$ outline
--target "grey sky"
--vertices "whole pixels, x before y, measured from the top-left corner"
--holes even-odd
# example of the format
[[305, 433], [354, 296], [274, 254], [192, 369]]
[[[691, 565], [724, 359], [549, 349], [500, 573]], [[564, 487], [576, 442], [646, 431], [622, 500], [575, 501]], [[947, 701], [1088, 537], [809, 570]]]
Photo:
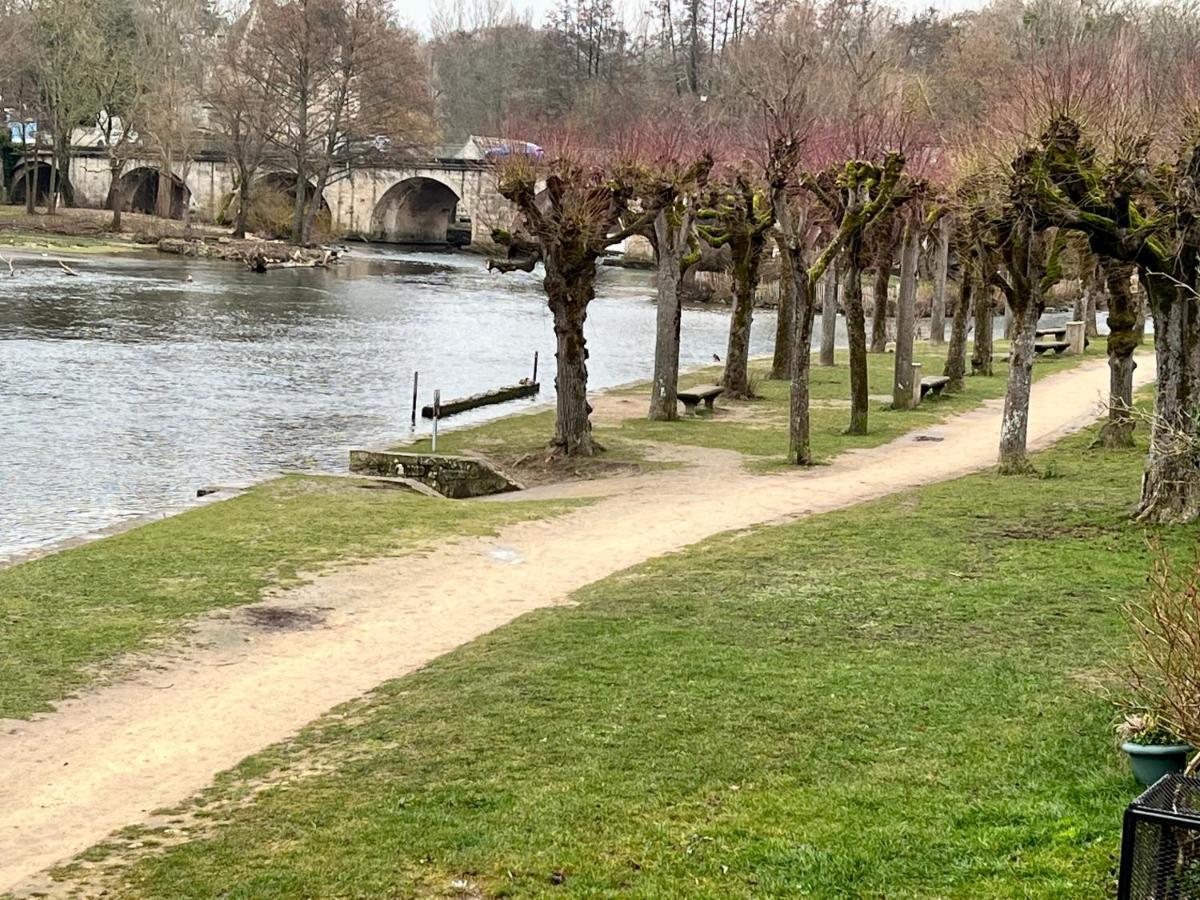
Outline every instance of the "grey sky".
[[[435, 4], [434, 0], [395, 0], [397, 10], [413, 26], [423, 33], [428, 34]], [[893, 0], [900, 8], [913, 11], [924, 9], [932, 6], [942, 12], [955, 12], [984, 6], [984, 0]], [[548, 11], [557, 5], [558, 0], [512, 0], [517, 11], [530, 13], [535, 24], [543, 22]], [[625, 11], [626, 21], [632, 25], [646, 4], [640, 0], [617, 0], [617, 5]]]

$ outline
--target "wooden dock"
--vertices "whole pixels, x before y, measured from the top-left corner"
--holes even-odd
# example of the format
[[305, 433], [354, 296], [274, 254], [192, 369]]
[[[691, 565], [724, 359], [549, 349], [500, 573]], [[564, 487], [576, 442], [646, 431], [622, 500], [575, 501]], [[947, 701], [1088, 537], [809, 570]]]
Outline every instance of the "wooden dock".
[[[473, 409], [537, 395], [540, 390], [540, 384], [536, 382], [525, 382], [515, 385], [507, 386], [462, 398], [441, 402], [439, 409], [439, 417], [445, 417]], [[422, 417], [428, 419], [434, 418], [434, 406], [425, 404], [422, 408]]]

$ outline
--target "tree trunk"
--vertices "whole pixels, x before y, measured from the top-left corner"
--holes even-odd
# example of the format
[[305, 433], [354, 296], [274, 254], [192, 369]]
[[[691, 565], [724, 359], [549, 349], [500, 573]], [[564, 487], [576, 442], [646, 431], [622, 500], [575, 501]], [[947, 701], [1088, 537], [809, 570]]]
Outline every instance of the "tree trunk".
[[1003, 474], [1022, 474], [1033, 470], [1028, 458], [1026, 445], [1036, 329], [1041, 305], [1031, 298], [1022, 298], [1013, 310], [1013, 329], [1008, 378], [1001, 429], [999, 452], [999, 471]]
[[960, 265], [960, 276], [958, 300], [953, 315], [947, 359], [943, 374], [950, 379], [943, 389], [943, 393], [951, 393], [963, 391], [965, 386], [967, 333], [972, 304], [973, 281], [964, 265]]
[[1148, 292], [1153, 309], [1157, 388], [1151, 443], [1143, 478], [1141, 499], [1137, 514], [1139, 521], [1156, 524], [1183, 524], [1200, 520], [1200, 358], [1200, 306], [1190, 294], [1189, 286], [1178, 286], [1161, 276], [1146, 278]]
[[722, 386], [727, 396], [736, 399], [749, 399], [753, 396], [748, 373], [750, 340], [755, 294], [759, 279], [759, 269], [762, 238], [733, 241], [733, 305]]
[[861, 271], [851, 260], [847, 265], [845, 288], [843, 297], [848, 335], [851, 395], [850, 423], [845, 433], [853, 435], [866, 435], [868, 427], [868, 412], [869, 396], [865, 313], [863, 304], [861, 284]]
[[27, 215], [33, 215], [36, 211], [36, 191], [38, 182], [36, 168], [36, 157], [30, 158], [27, 153], [24, 176], [26, 193], [25, 196], [25, 211]]
[[1136, 365], [1133, 355], [1142, 338], [1139, 322], [1138, 300], [1133, 295], [1130, 281], [1133, 265], [1111, 263], [1104, 267], [1109, 299], [1109, 333], [1107, 347], [1110, 372], [1110, 389], [1108, 419], [1102, 428], [1098, 440], [1099, 445], [1110, 448], [1134, 447], [1133, 435], [1135, 423], [1131, 413], [1133, 401], [1133, 376]]
[[[56, 214], [57, 208], [56, 198], [57, 194], [57, 177], [58, 173], [56, 167], [52, 164], [50, 168], [48, 183], [49, 191], [46, 201], [46, 205], [47, 213], [52, 215]], [[54, 158], [52, 153], [51, 160]]]
[[770, 377], [777, 380], [787, 379], [791, 376], [792, 342], [794, 336], [795, 290], [792, 278], [788, 276], [787, 271], [791, 265], [788, 251], [781, 240], [779, 244], [781, 260], [780, 270], [779, 301], [776, 332], [772, 366]]
[[819, 365], [828, 367], [835, 365], [836, 330], [838, 305], [838, 269], [837, 265], [831, 265], [824, 276], [822, 311], [822, 328], [820, 346]]
[[233, 226], [232, 237], [236, 239], [244, 239], [246, 235], [249, 210], [252, 202], [252, 187], [250, 174], [242, 172], [239, 179], [237, 209]]
[[[53, 146], [52, 155], [55, 170], [57, 173], [58, 189], [57, 193], [62, 195], [63, 206], [68, 208], [74, 206], [73, 199], [73, 191], [70, 178], [71, 170], [71, 151], [69, 136], [60, 141], [56, 139]], [[57, 209], [57, 196], [54, 203]]]
[[931, 310], [930, 342], [935, 345], [941, 345], [945, 339], [945, 311], [951, 225], [949, 216], [943, 216], [938, 222], [938, 241], [934, 266], [934, 286]]
[[553, 316], [556, 341], [556, 425], [553, 446], [565, 456], [594, 456], [599, 449], [592, 439], [589, 405], [587, 399], [587, 353], [584, 329], [587, 307], [594, 293], [595, 267], [594, 260], [578, 266], [564, 267], [550, 254], [544, 261], [546, 269], [544, 285]]
[[315, 218], [320, 209], [324, 190], [328, 183], [329, 171], [326, 167], [321, 173], [314, 187], [314, 191], [307, 204], [300, 243], [307, 245], [311, 243]]
[[811, 343], [816, 307], [815, 285], [810, 279], [802, 260], [797, 258], [789, 268], [795, 294], [794, 337], [793, 341], [794, 357], [791, 367], [792, 376], [790, 398], [789, 437], [789, 461], [799, 465], [811, 465], [814, 461], [811, 449], [810, 398]]
[[892, 407], [897, 410], [910, 409], [913, 405], [913, 350], [915, 323], [915, 306], [917, 282], [917, 271], [920, 242], [917, 223], [911, 223], [906, 227], [902, 245], [900, 282], [896, 318], [896, 344], [894, 364], [893, 400]]
[[673, 239], [674, 228], [670, 223], [666, 209], [658, 213], [655, 223], [658, 257], [655, 279], [657, 293], [656, 340], [649, 418], [658, 421], [672, 421], [678, 418], [678, 383], [681, 318], [680, 287], [682, 279], [681, 262], [682, 251], [687, 247], [677, 247]]
[[1016, 326], [1014, 313], [1010, 304], [1006, 298], [1004, 306], [1003, 333], [1005, 340], [1013, 341]]
[[174, 193], [173, 189], [174, 185], [171, 176], [173, 159], [168, 155], [163, 159], [163, 165], [159, 167], [155, 209], [155, 213], [160, 218], [167, 219], [172, 218]]
[[993, 318], [991, 290], [985, 283], [975, 291], [974, 317], [975, 335], [972, 357], [972, 375], [993, 376]]
[[873, 308], [870, 353], [885, 353], [887, 332], [888, 289], [890, 281], [891, 261], [890, 256], [886, 263], [881, 263], [876, 267], [874, 282]]

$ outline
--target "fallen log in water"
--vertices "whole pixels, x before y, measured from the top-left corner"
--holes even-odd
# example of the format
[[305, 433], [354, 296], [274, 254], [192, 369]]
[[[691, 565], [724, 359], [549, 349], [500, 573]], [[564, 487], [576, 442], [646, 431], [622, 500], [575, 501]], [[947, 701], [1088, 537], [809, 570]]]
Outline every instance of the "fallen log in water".
[[[516, 385], [508, 386], [458, 399], [441, 402], [439, 408], [439, 418], [484, 406], [507, 402], [511, 400], [534, 396], [540, 391], [540, 383], [524, 381]], [[422, 417], [430, 419], [434, 418], [434, 406], [427, 405], [422, 408]]]

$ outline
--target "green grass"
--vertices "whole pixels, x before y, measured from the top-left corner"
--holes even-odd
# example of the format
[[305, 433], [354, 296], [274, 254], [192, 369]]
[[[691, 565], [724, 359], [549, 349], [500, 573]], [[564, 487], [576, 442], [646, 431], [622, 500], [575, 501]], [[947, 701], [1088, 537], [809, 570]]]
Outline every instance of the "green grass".
[[294, 583], [305, 571], [331, 561], [394, 554], [441, 539], [485, 533], [516, 519], [553, 512], [566, 504], [476, 504], [427, 498], [393, 490], [365, 490], [357, 480], [311, 477], [288, 477], [261, 484], [240, 497], [203, 507], [96, 542], [0, 571], [0, 717], [27, 717], [90, 682], [99, 667], [123, 653], [145, 647], [150, 640], [172, 636], [184, 618], [214, 609], [255, 602], [266, 587]]
[[[1141, 451], [1090, 451], [1086, 432], [1039, 456], [1051, 480], [981, 474], [788, 525], [723, 536], [600, 582], [575, 595], [578, 606], [533, 612], [305, 730], [296, 740], [246, 760], [198, 802], [207, 831], [124, 869], [114, 896], [161, 898], [422, 897], [1007, 897], [1101, 897], [1111, 888], [1122, 808], [1137, 790], [1112, 742], [1110, 708], [1087, 688], [1125, 640], [1119, 605], [1142, 587], [1148, 566], [1142, 531], [1127, 518], [1138, 491]], [[1198, 533], [1187, 528], [1169, 536], [1182, 545]]]
[[[732, 450], [757, 459], [756, 465], [786, 464], [788, 446], [789, 382], [768, 379], [769, 361], [759, 359], [750, 366], [758, 399], [746, 402], [718, 400], [718, 414], [683, 418], [675, 422], [654, 422], [639, 416], [618, 426], [596, 426], [596, 438], [610, 451], [608, 458], [634, 462], [640, 457], [638, 442], [649, 441]], [[878, 446], [907, 432], [934, 425], [951, 415], [974, 408], [984, 401], [1004, 396], [1008, 365], [997, 361], [993, 377], [969, 377], [963, 392], [938, 398], [928, 396], [915, 411], [890, 410], [890, 401], [871, 401], [868, 435], [854, 436], [843, 434], [849, 419], [849, 384], [848, 353], [840, 350], [835, 368], [813, 365], [810, 379], [812, 444], [816, 457], [826, 460], [845, 450]], [[496, 420], [439, 435], [439, 451], [457, 453], [472, 450], [510, 460], [545, 446], [555, 429], [553, 411], [543, 411]], [[868, 356], [869, 393], [891, 397], [894, 374], [894, 354], [872, 354]], [[915, 347], [914, 361], [922, 364], [924, 374], [942, 374], [946, 350], [922, 342]], [[1039, 360], [1034, 369], [1035, 380], [1077, 365], [1081, 357], [1056, 357]], [[721, 367], [709, 367], [681, 376], [681, 386], [719, 382]], [[1101, 343], [1095, 341], [1084, 358], [1102, 358], [1105, 352]], [[649, 387], [641, 385], [615, 392], [623, 397], [646, 392]], [[411, 449], [429, 450], [427, 438], [413, 445]], [[820, 405], [830, 401], [845, 403], [845, 408]], [[996, 357], [1007, 351], [1003, 342], [999, 342]]]

